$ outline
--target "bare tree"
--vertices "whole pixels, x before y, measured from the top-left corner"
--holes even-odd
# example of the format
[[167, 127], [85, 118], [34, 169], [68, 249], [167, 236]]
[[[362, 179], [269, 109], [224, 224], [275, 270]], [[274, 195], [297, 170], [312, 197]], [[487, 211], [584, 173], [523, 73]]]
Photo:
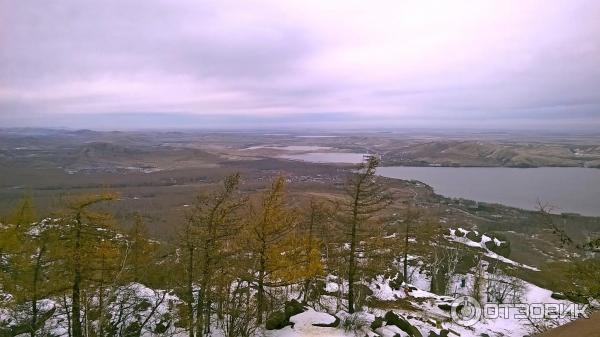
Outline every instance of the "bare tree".
[[524, 287], [523, 281], [518, 278], [507, 275], [502, 269], [498, 267], [498, 263], [497, 261], [492, 265], [488, 266], [488, 270], [486, 284], [486, 288], [487, 302], [497, 303], [501, 304], [506, 303], [519, 303], [523, 295]]
[[485, 277], [485, 262], [479, 254], [476, 259], [476, 263], [475, 268], [473, 275], [473, 285], [471, 291], [471, 297], [475, 298], [478, 302], [482, 303], [482, 294], [485, 287], [486, 278]]
[[537, 202], [537, 209], [540, 213], [542, 217], [544, 223], [551, 228], [553, 232], [559, 239], [561, 246], [567, 246], [573, 244], [573, 240], [571, 238], [566, 232], [565, 228], [558, 226], [554, 221], [551, 213], [556, 207], [548, 203], [546, 203], [538, 199]]
[[404, 215], [405, 233], [404, 238], [403, 261], [403, 279], [405, 283], [409, 283], [408, 278], [408, 258], [410, 246], [411, 238], [414, 234], [415, 227], [418, 221], [422, 216], [421, 211], [413, 208], [409, 206]]

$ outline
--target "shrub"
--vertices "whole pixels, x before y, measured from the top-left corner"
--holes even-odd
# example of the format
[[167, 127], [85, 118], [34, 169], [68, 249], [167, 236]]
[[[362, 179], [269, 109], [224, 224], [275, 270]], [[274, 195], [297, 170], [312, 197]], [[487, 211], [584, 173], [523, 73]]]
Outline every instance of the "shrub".
[[355, 314], [345, 316], [342, 322], [342, 326], [345, 332], [352, 332], [356, 333], [364, 328], [367, 322], [359, 316]]
[[374, 321], [371, 323], [370, 328], [373, 330], [375, 330], [383, 326], [384, 320], [382, 317], [376, 317]]
[[482, 238], [482, 235], [480, 234], [476, 234], [476, 232], [472, 231], [471, 231], [466, 234], [466, 236], [467, 238], [474, 242], [481, 242]]
[[272, 313], [268, 316], [268, 317], [265, 325], [267, 330], [270, 330], [281, 329], [290, 324], [289, 320], [286, 316], [285, 312], [281, 311], [276, 311]]
[[292, 300], [285, 302], [284, 308], [286, 320], [287, 319], [291, 318], [290, 317], [306, 311], [306, 310], [303, 305], [293, 298]]

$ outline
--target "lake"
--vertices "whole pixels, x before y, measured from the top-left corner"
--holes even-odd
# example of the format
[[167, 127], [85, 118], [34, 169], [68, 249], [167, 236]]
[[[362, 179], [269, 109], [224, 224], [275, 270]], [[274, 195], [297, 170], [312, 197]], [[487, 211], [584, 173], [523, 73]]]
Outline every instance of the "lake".
[[[509, 206], [532, 210], [536, 209], [538, 199], [556, 207], [555, 213], [565, 212], [576, 213], [589, 216], [600, 216], [600, 169], [582, 168], [513, 168], [499, 167], [495, 168], [443, 167], [380, 167], [377, 172], [380, 176], [408, 180], [418, 180], [432, 187], [436, 193], [448, 197], [454, 197], [492, 203], [497, 203]], [[284, 155], [279, 157], [290, 159], [321, 163], [360, 163], [363, 159], [363, 154], [359, 153], [329, 152], [312, 152], [308, 153]]]
[[535, 209], [538, 198], [557, 207], [556, 212], [570, 212], [590, 216], [600, 216], [600, 169], [582, 168], [463, 168], [438, 167], [380, 167], [376, 173], [382, 176], [407, 180], [417, 180], [433, 187], [436, 193], [449, 197], [456, 197], [479, 201], [502, 204], [525, 209]]

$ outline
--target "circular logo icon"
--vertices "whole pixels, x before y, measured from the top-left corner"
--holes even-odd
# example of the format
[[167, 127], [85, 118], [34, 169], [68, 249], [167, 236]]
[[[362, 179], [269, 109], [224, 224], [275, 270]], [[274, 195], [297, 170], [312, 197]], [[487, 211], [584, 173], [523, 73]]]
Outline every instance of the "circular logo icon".
[[479, 302], [475, 298], [467, 296], [462, 296], [457, 298], [452, 302], [451, 307], [451, 317], [454, 322], [460, 325], [465, 326], [471, 326], [478, 322], [482, 315], [482, 308]]

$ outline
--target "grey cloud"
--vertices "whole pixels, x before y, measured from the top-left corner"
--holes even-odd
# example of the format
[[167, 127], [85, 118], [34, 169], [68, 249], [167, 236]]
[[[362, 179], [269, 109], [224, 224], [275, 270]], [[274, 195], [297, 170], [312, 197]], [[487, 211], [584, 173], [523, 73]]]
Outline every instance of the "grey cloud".
[[253, 26], [243, 27], [233, 22], [221, 21], [220, 17], [227, 8], [216, 8], [209, 2], [203, 2], [205, 6], [193, 6], [195, 13], [186, 13], [186, 7], [178, 7], [168, 2], [146, 1], [105, 1], [101, 2], [71, 1], [46, 2], [42, 5], [32, 1], [5, 1], [2, 6], [9, 13], [3, 21], [2, 47], [0, 51], [0, 80], [5, 83], [38, 82], [42, 80], [52, 81], [73, 77], [86, 79], [97, 74], [112, 73], [135, 73], [149, 70], [205, 77], [261, 78], [283, 74], [298, 60], [311, 50], [310, 41], [298, 29], [276, 19]]
[[[515, 31], [514, 36], [524, 35], [523, 41], [501, 40], [493, 41], [499, 53], [483, 52], [477, 44], [438, 46], [433, 61], [424, 56], [418, 67], [459, 55], [481, 54], [481, 58], [465, 64], [449, 62], [439, 69], [395, 69], [393, 60], [387, 63], [385, 47], [398, 42], [392, 34], [384, 43], [374, 46], [373, 55], [379, 56], [379, 46], [383, 60], [372, 58], [373, 68], [364, 69], [360, 64], [337, 71], [330, 70], [355, 56], [350, 52], [327, 59], [336, 48], [360, 51], [358, 35], [363, 26], [349, 27], [353, 17], [327, 17], [321, 27], [300, 15], [280, 15], [285, 1], [188, 1], [176, 2], [163, 0], [101, 1], [64, 0], [60, 1], [0, 0], [0, 123], [25, 124], [71, 113], [77, 115], [81, 124], [94, 113], [126, 114], [125, 122], [147, 113], [179, 116], [187, 114], [228, 115], [239, 121], [261, 120], [266, 110], [284, 117], [271, 119], [272, 124], [293, 121], [291, 113], [324, 121], [331, 121], [332, 110], [337, 118], [381, 120], [384, 126], [391, 120], [419, 119], [442, 122], [453, 119], [469, 120], [474, 124], [480, 119], [514, 120], [518, 119], [561, 120], [570, 116], [597, 123], [600, 112], [600, 41], [599, 4], [592, 0], [554, 3], [555, 11], [531, 12], [531, 21], [542, 22], [529, 32]], [[101, 88], [79, 88], [107, 78], [111, 80]], [[124, 94], [108, 90], [112, 84], [123, 86]], [[129, 88], [131, 83], [157, 85], [150, 88]], [[325, 66], [314, 67], [315, 60], [329, 60]], [[500, 22], [496, 28], [510, 30], [506, 22]], [[545, 15], [552, 19], [548, 24], [538, 18]], [[416, 41], [428, 37], [407, 35]], [[539, 9], [550, 8], [541, 0]], [[319, 17], [319, 9], [309, 15]], [[412, 60], [397, 59], [398, 64]]]

